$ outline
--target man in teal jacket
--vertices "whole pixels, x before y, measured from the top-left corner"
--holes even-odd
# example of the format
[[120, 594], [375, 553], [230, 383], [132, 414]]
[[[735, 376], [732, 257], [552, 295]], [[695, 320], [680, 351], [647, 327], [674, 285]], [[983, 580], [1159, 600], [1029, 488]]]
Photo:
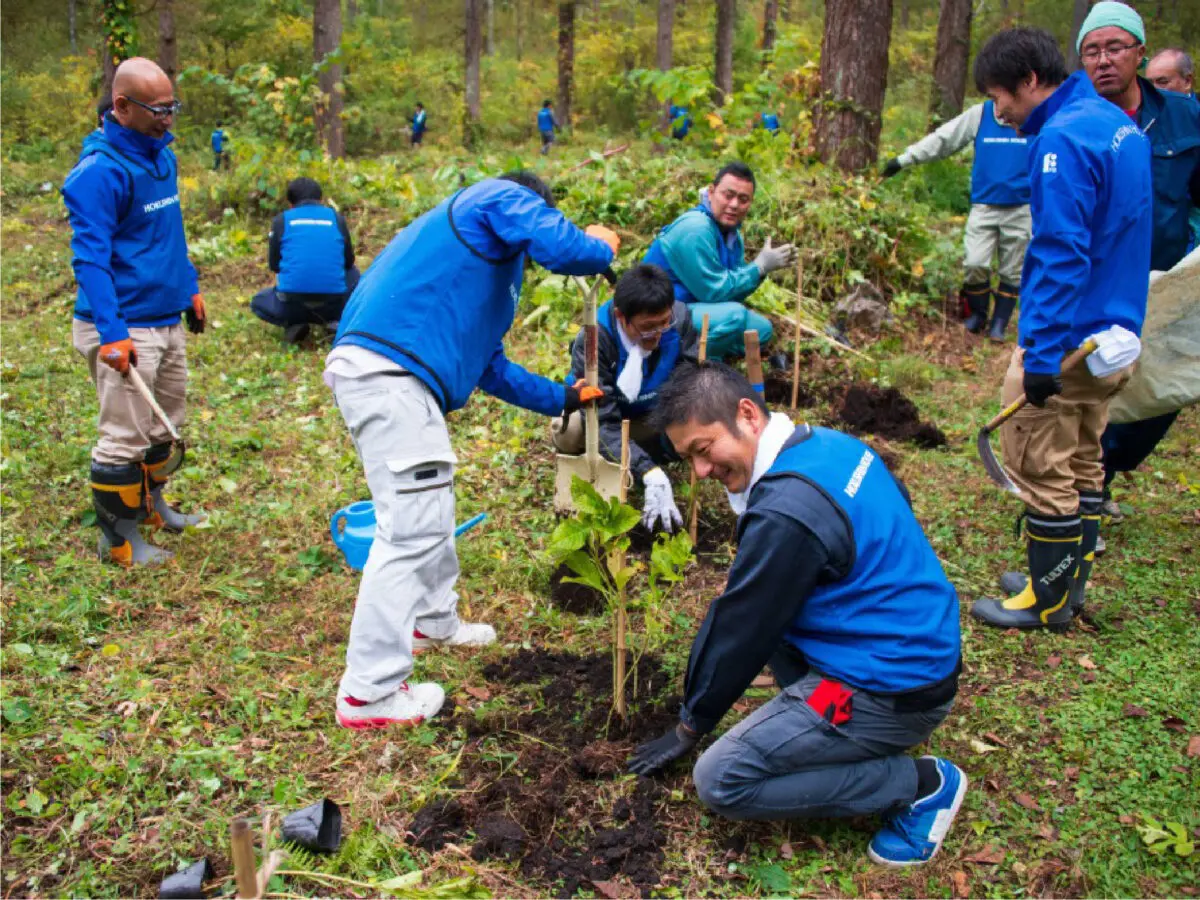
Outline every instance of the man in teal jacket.
[[769, 242], [752, 263], [746, 264], [740, 227], [751, 206], [756, 186], [753, 171], [742, 162], [731, 162], [722, 167], [711, 185], [701, 191], [700, 203], [662, 230], [645, 256], [644, 262], [662, 268], [671, 278], [677, 299], [689, 305], [694, 326], [700, 328], [704, 315], [709, 317], [707, 356], [714, 358], [744, 354], [743, 333], [751, 329], [758, 331], [760, 345], [767, 345], [774, 331], [768, 318], [748, 309], [743, 302], [771, 272], [789, 265], [794, 253], [792, 245], [771, 246]]

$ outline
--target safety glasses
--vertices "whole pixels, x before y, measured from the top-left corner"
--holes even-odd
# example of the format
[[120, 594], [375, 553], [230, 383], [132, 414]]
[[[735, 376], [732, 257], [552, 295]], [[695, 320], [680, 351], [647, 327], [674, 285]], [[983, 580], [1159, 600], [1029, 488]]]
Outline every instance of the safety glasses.
[[182, 108], [182, 103], [176, 100], [165, 106], [157, 106], [144, 103], [134, 98], [124, 95], [124, 99], [150, 113], [154, 118], [159, 119], [178, 115]]

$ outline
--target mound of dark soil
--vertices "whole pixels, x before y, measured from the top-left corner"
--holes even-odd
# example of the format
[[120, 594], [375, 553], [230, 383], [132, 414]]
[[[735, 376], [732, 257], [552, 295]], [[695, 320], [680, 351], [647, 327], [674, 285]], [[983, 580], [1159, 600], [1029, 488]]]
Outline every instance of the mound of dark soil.
[[840, 420], [852, 430], [861, 433], [875, 434], [891, 440], [906, 440], [924, 448], [940, 447], [948, 443], [945, 434], [930, 423], [921, 423], [917, 406], [896, 388], [883, 389], [867, 384], [855, 384], [848, 389], [838, 414]]
[[572, 582], [564, 582], [562, 578], [573, 576], [571, 569], [564, 563], [558, 566], [550, 576], [550, 600], [552, 605], [563, 611], [577, 615], [590, 616], [602, 613], [605, 608], [605, 600], [601, 594], [589, 586]]
[[[790, 408], [793, 382], [790, 373], [777, 370], [773, 370], [766, 375], [764, 383], [764, 394], [766, 402], [771, 406], [775, 407]], [[818, 399], [814, 391], [805, 383], [801, 382], [797, 395], [797, 408], [807, 408], [816, 405]]]

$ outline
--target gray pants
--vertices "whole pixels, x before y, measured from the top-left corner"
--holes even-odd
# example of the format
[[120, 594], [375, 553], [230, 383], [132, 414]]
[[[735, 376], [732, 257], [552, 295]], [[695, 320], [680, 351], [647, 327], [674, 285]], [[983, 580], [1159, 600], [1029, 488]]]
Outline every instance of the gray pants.
[[1015, 286], [1020, 284], [1024, 258], [1032, 227], [1031, 213], [1028, 205], [1009, 207], [973, 204], [968, 217], [964, 234], [964, 281], [968, 284], [990, 283], [993, 257], [998, 256], [998, 272], [1002, 281]]
[[735, 820], [772, 820], [796, 818], [824, 818], [893, 812], [911, 803], [917, 794], [916, 763], [904, 752], [924, 741], [949, 713], [953, 700], [925, 712], [896, 712], [892, 699], [859, 691], [854, 692], [852, 719], [836, 727], [817, 714], [805, 701], [823, 677], [811, 672], [783, 689], [777, 696], [735, 726], [706, 751], [697, 762], [692, 775], [701, 800], [711, 811]]
[[454, 516], [453, 472], [456, 461], [440, 407], [421, 381], [406, 373], [386, 372], [355, 379], [337, 378], [334, 396], [362, 461], [377, 519], [375, 536], [361, 580], [347, 648], [347, 667], [340, 686], [343, 692], [366, 702], [382, 699], [397, 690], [412, 672], [412, 640], [414, 627], [433, 639], [452, 636], [458, 627], [456, 581], [459, 571], [453, 536]]

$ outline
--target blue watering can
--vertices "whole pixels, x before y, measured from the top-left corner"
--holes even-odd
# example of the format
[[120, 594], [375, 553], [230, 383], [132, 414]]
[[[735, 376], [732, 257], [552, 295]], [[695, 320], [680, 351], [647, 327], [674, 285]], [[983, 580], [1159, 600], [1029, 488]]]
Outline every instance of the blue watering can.
[[[330, 522], [331, 539], [342, 552], [348, 565], [356, 571], [362, 571], [366, 563], [377, 526], [373, 501], [359, 501], [339, 510], [332, 515]], [[487, 519], [487, 514], [481, 513], [457, 526], [454, 532], [456, 538]]]

